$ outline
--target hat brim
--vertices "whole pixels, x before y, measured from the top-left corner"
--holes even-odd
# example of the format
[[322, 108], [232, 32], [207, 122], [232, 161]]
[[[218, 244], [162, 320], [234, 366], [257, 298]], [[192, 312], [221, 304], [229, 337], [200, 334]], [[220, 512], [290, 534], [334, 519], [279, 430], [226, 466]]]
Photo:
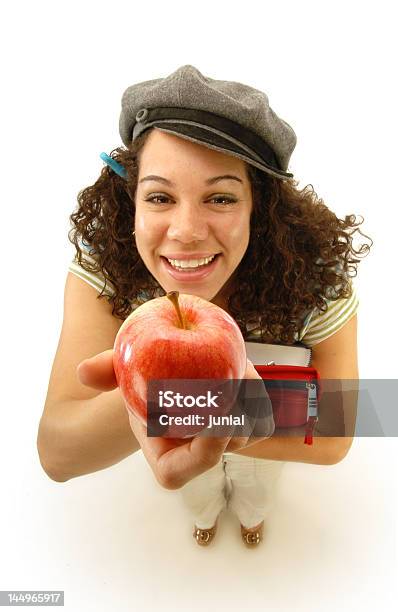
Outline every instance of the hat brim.
[[253, 159], [254, 156], [258, 158], [256, 154], [241, 147], [237, 141], [233, 142], [212, 130], [210, 130], [194, 125], [189, 125], [182, 123], [176, 123], [168, 122], [167, 127], [163, 123], [159, 125], [155, 123], [147, 128], [153, 127], [161, 131], [179, 136], [185, 139], [205, 146], [211, 149], [234, 156], [250, 164], [268, 174], [281, 179], [292, 178], [293, 174], [269, 166], [258, 159]]

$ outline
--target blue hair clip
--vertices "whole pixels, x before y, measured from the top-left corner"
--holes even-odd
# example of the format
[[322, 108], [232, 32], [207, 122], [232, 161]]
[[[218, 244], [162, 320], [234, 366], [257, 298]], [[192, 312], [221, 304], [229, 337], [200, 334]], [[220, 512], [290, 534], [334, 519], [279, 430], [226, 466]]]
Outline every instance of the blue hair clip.
[[100, 158], [117, 174], [123, 178], [127, 178], [127, 172], [125, 168], [115, 160], [111, 157], [106, 154], [106, 153], [103, 152], [100, 154]]

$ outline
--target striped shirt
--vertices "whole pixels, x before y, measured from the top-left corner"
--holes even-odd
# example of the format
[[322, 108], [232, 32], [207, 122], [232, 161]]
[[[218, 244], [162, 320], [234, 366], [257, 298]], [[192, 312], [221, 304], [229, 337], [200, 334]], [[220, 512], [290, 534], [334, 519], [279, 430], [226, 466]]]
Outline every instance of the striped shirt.
[[[303, 324], [299, 332], [295, 334], [295, 340], [309, 347], [316, 345], [334, 334], [342, 328], [356, 313], [358, 309], [358, 298], [355, 286], [351, 281], [351, 285], [353, 290], [350, 298], [343, 298], [336, 300], [326, 299], [327, 307], [326, 312], [322, 312], [315, 307], [305, 318]], [[101, 272], [93, 273], [84, 270], [78, 263], [75, 256], [69, 266], [69, 271], [89, 284], [99, 292], [101, 292], [105, 284], [105, 279]], [[248, 341], [261, 341], [261, 333], [258, 327], [248, 325], [247, 329], [249, 336], [245, 338]], [[82, 243], [80, 243], [86, 261], [93, 264], [95, 261], [88, 253], [89, 249]], [[108, 280], [103, 293], [108, 296], [113, 296], [115, 289]], [[132, 305], [134, 310], [137, 306]]]

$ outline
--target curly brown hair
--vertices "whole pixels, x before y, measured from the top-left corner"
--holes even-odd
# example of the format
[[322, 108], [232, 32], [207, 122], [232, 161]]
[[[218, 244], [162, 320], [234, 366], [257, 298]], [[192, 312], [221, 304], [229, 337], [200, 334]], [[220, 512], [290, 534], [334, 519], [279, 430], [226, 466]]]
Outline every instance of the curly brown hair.
[[[248, 247], [236, 271], [235, 289], [228, 298], [228, 311], [238, 324], [245, 339], [250, 335], [246, 326], [254, 322], [259, 326], [262, 342], [293, 344], [302, 326], [304, 317], [315, 308], [325, 313], [328, 301], [351, 297], [352, 292], [350, 276], [356, 276], [358, 260], [354, 256], [368, 255], [371, 245], [362, 244], [358, 250], [354, 250], [352, 236], [357, 230], [363, 237], [370, 238], [357, 229], [360, 224], [353, 213], [340, 220], [318, 197], [311, 184], [299, 191], [297, 181], [292, 178], [282, 180], [269, 175], [246, 163], [252, 189], [253, 205], [250, 221], [250, 239]], [[75, 245], [78, 264], [89, 272], [102, 273], [106, 284], [97, 298], [103, 297], [107, 282], [111, 283], [113, 295], [105, 297], [113, 304], [112, 314], [123, 320], [132, 312], [134, 306], [165, 293], [143, 262], [132, 238], [135, 212], [135, 196], [138, 178], [140, 153], [152, 129], [147, 130], [129, 146], [114, 149], [110, 155], [127, 170], [127, 180], [121, 177], [105, 166], [96, 182], [78, 193], [78, 208], [69, 218], [74, 227], [68, 233], [69, 241]], [[91, 247], [89, 253], [94, 259], [93, 264], [85, 260], [80, 245], [80, 240]]]

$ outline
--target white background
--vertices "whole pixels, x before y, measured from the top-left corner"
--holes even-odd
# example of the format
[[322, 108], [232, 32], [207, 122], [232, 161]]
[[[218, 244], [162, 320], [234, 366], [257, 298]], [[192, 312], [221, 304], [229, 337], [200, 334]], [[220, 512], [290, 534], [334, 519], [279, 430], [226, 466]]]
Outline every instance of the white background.
[[246, 606], [253, 610], [323, 610], [396, 609], [391, 580], [396, 570], [396, 486], [397, 444], [395, 439], [357, 439], [345, 461], [332, 467], [289, 464], [284, 474], [267, 540], [257, 552], [243, 550], [235, 521], [228, 516], [213, 548], [201, 549], [192, 541], [189, 518], [175, 493], [159, 488], [141, 452], [104, 471], [62, 483], [51, 482], [40, 467], [35, 439], [62, 321], [64, 284], [73, 249], [66, 236], [79, 189], [94, 183], [103, 165], [98, 154], [121, 145], [118, 128], [121, 92], [132, 83], [168, 75], [182, 65], [191, 63], [207, 76], [244, 82], [267, 92], [273, 109], [293, 126], [299, 139], [289, 167], [303, 186], [309, 183], [339, 217], [352, 213], [365, 217], [361, 230], [375, 241], [370, 255], [360, 262], [356, 284], [359, 295], [359, 362], [361, 378], [396, 378], [396, 253], [397, 201], [396, 174], [397, 120], [395, 23], [392, 2], [225, 2], [97, 2], [12, 2], [1, 10], [1, 168], [2, 172], [1, 251], [2, 272], [1, 327], [2, 348], [0, 554], [0, 589], [64, 589], [67, 610], [222, 609]]

